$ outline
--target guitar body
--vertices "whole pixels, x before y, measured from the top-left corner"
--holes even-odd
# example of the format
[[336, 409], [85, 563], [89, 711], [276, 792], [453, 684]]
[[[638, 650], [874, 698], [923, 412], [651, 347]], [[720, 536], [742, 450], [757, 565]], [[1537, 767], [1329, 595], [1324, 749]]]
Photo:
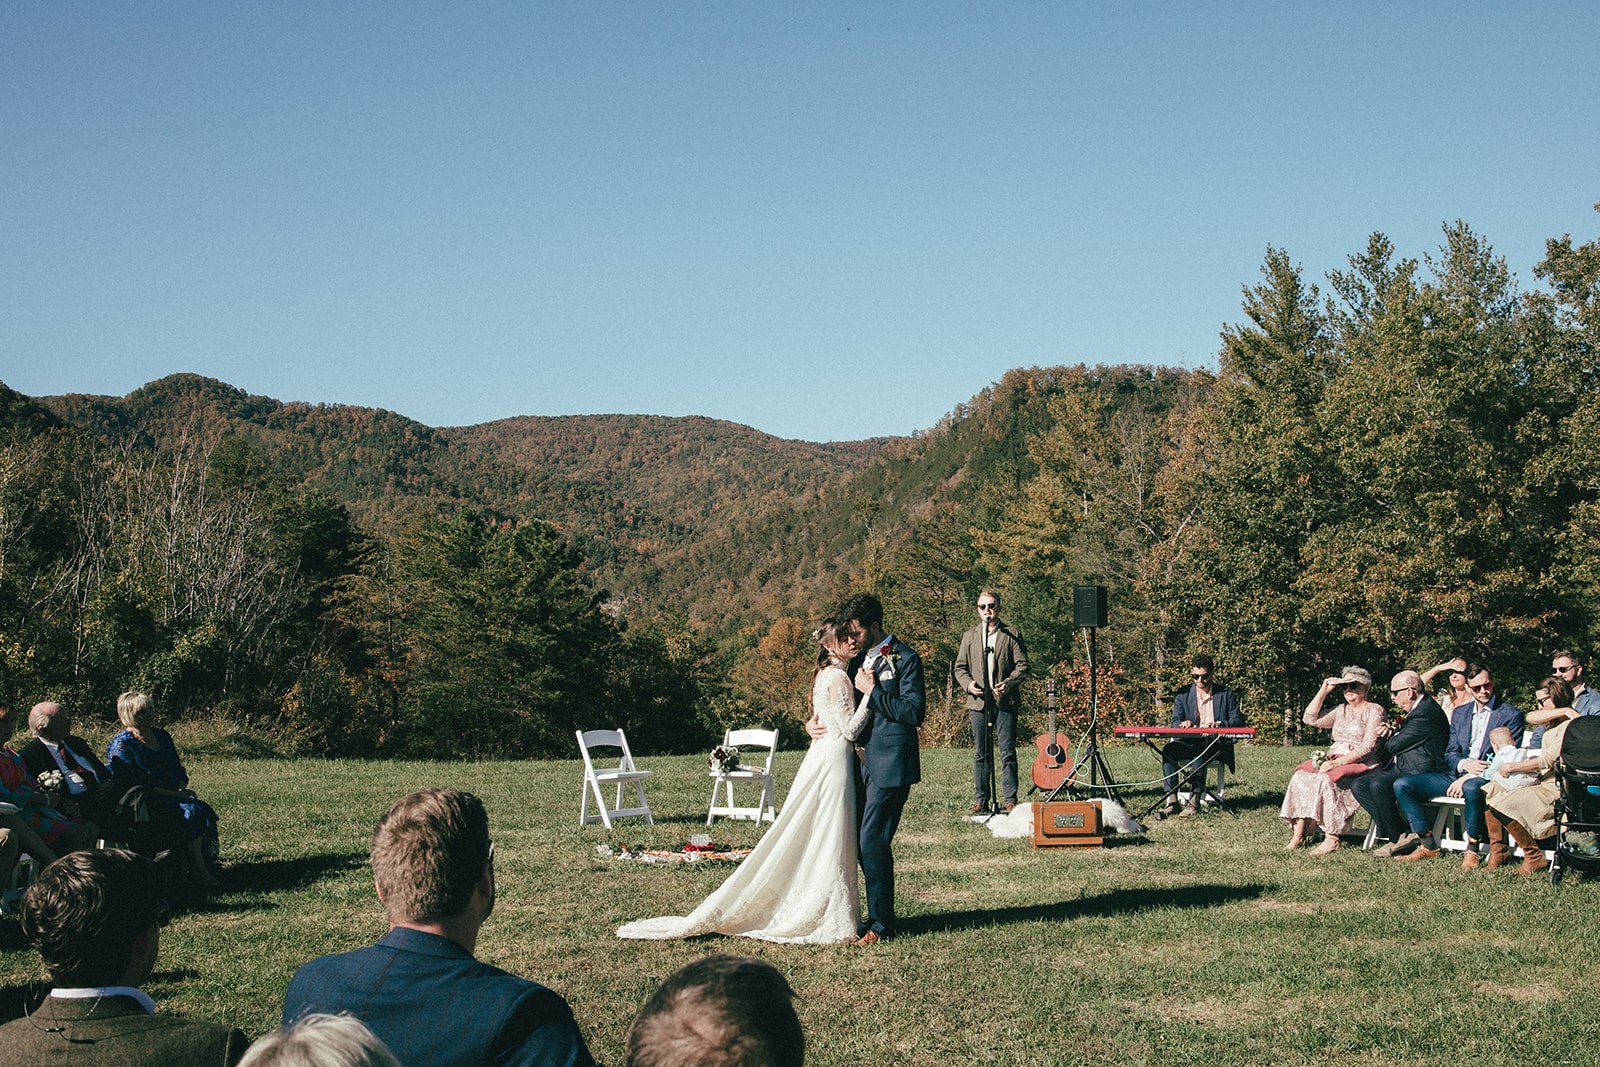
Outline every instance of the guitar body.
[[1032, 766], [1032, 781], [1039, 790], [1053, 791], [1070, 779], [1074, 771], [1074, 765], [1067, 752], [1070, 742], [1066, 735], [1052, 730], [1046, 733], [1042, 733], [1035, 738], [1035, 744], [1039, 751]]

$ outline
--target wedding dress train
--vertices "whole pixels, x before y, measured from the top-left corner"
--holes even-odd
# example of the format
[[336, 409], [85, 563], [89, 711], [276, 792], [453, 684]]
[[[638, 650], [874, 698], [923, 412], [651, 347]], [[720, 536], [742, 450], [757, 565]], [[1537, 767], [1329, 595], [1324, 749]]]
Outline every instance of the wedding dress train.
[[853, 713], [855, 692], [844, 669], [829, 665], [816, 675], [812, 697], [813, 709], [828, 728], [828, 735], [812, 743], [801, 765], [780, 814], [753, 851], [728, 878], [689, 915], [660, 917], [627, 923], [617, 930], [618, 937], [637, 939], [670, 939], [717, 933], [788, 943], [841, 943], [856, 939], [859, 908], [854, 750], [845, 733]]

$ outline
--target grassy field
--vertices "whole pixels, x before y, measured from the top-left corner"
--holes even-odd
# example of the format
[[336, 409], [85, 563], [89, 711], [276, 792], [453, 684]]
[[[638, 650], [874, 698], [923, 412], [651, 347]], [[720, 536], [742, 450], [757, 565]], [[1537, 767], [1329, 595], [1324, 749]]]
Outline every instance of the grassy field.
[[[312, 956], [367, 944], [385, 930], [365, 864], [366, 838], [374, 818], [398, 795], [426, 784], [465, 787], [486, 799], [496, 842], [500, 902], [478, 946], [482, 959], [548, 984], [568, 997], [597, 1057], [616, 1066], [629, 1020], [659, 980], [683, 963], [714, 950], [760, 956], [784, 970], [797, 992], [812, 1064], [1003, 1064], [1600, 1063], [1600, 1016], [1590, 998], [1600, 957], [1596, 883], [1570, 876], [1559, 888], [1506, 872], [1463, 874], [1449, 858], [1414, 865], [1380, 860], [1346, 848], [1325, 859], [1282, 852], [1281, 788], [1304, 749], [1243, 748], [1229, 794], [1237, 814], [1155, 823], [1149, 833], [1099, 850], [1036, 851], [1025, 842], [997, 840], [962, 818], [970, 799], [970, 752], [928, 751], [896, 842], [901, 938], [875, 948], [778, 946], [727, 937], [664, 943], [620, 942], [612, 930], [626, 919], [687, 911], [725, 876], [728, 867], [658, 867], [602, 858], [595, 847], [608, 841], [676, 846], [702, 827], [708, 788], [701, 757], [647, 759], [657, 826], [627, 820], [615, 834], [576, 826], [579, 762], [456, 764], [194, 759], [194, 785], [221, 813], [230, 889], [178, 917], [167, 930], [151, 992], [164, 1009], [237, 1024], [254, 1036], [276, 1026], [283, 990], [294, 967]], [[0, 996], [10, 1010], [40, 983], [36, 962], [9, 918], [0, 922]], [[1147, 780], [1155, 762], [1145, 749], [1113, 747], [1108, 756], [1119, 779]], [[752, 843], [755, 827], [718, 821], [717, 841]], [[784, 791], [802, 753], [780, 753]]]

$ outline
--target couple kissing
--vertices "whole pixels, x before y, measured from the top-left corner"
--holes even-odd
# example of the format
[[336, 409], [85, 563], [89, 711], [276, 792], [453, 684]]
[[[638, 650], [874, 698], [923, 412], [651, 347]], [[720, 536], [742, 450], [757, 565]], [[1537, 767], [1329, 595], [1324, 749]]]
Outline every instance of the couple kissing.
[[[915, 651], [884, 630], [882, 605], [874, 595], [851, 596], [818, 630], [819, 648], [812, 690], [812, 714], [805, 727], [813, 740], [776, 820], [738, 869], [689, 915], [647, 919], [625, 924], [616, 933], [623, 938], [664, 939], [719, 933], [785, 943], [877, 943], [895, 935], [893, 840], [911, 786], [920, 780], [918, 731], [926, 716], [922, 665]], [[862, 923], [856, 873], [858, 862], [866, 885], [867, 915]]]

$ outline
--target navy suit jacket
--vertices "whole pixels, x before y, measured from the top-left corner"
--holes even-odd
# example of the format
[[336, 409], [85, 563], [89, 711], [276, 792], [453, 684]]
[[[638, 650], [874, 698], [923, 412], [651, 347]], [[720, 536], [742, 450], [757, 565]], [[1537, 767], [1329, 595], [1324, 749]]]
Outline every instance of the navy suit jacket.
[[1380, 743], [1381, 749], [1393, 758], [1395, 770], [1403, 774], [1443, 773], [1444, 768], [1444, 755], [1450, 728], [1443, 711], [1433, 697], [1425, 694], [1406, 716], [1395, 733]]
[[924, 720], [926, 705], [923, 668], [916, 652], [896, 638], [890, 636], [865, 654], [865, 661], [872, 662], [885, 642], [891, 647], [891, 654], [877, 667], [877, 684], [869, 696], [868, 706], [874, 711], [857, 743], [865, 752], [863, 772], [865, 779], [881, 788], [908, 786], [920, 781], [920, 743], [918, 731]]
[[1461, 759], [1486, 759], [1490, 748], [1488, 734], [1502, 725], [1510, 729], [1514, 743], [1520, 743], [1525, 724], [1523, 711], [1502, 700], [1497, 692], [1491, 698], [1488, 724], [1477, 752], [1470, 752], [1473, 710], [1476, 706], [1475, 702], [1463, 703], [1452, 712], [1450, 726], [1450, 741], [1444, 754], [1446, 773], [1455, 776], [1461, 774], [1458, 764]]
[[452, 939], [397, 926], [371, 947], [315, 959], [297, 969], [286, 991], [283, 1018], [286, 1025], [307, 1014], [348, 1012], [366, 1024], [405, 1064], [456, 1067], [483, 1065], [559, 1065], [563, 1067], [591, 1067], [593, 1061], [566, 1002], [552, 990], [479, 961]]
[[[1212, 708], [1215, 725], [1225, 727], [1242, 727], [1246, 725], [1235, 693], [1228, 686], [1214, 685], [1212, 697]], [[1200, 726], [1196, 689], [1192, 684], [1178, 692], [1173, 702], [1172, 726]], [[1216, 758], [1220, 758], [1230, 769], [1234, 769], [1234, 741], [1228, 738], [1217, 738]]]

